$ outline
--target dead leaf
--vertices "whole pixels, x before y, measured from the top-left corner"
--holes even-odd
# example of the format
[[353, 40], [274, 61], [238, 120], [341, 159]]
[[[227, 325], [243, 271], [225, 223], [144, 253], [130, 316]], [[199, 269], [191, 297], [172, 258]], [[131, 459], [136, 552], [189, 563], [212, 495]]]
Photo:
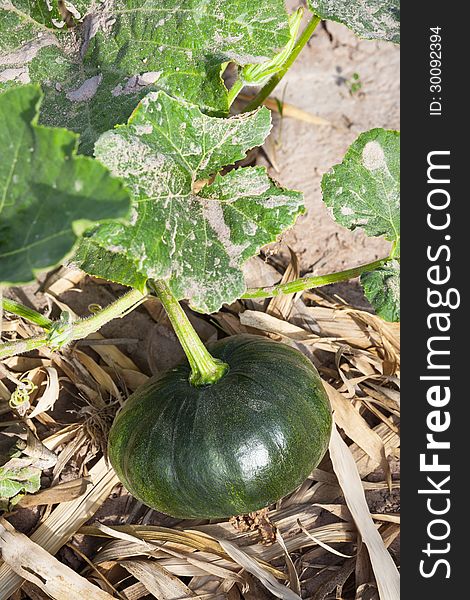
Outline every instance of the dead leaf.
[[345, 497], [346, 502], [361, 535], [363, 542], [367, 547], [377, 583], [381, 600], [399, 600], [400, 596], [399, 574], [396, 566], [386, 548], [380, 535], [375, 527], [367, 505], [361, 481], [356, 465], [349, 449], [337, 431], [336, 427], [333, 427], [329, 448], [332, 463]]
[[[32, 541], [25, 535], [16, 531], [5, 519], [0, 519], [0, 548], [3, 561], [20, 577], [33, 583], [53, 598], [57, 600], [83, 600], [83, 598], [91, 598], [98, 600], [109, 600], [113, 597], [92, 584], [86, 579], [59, 561], [40, 546]], [[5, 588], [0, 588], [0, 599], [6, 600], [10, 594], [5, 594]]]

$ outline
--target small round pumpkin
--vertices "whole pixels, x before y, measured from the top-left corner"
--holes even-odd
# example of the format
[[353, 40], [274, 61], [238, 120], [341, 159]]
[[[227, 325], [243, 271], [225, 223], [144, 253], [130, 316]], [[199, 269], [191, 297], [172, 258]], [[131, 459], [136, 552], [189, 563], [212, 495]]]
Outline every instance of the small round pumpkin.
[[229, 369], [218, 382], [197, 388], [189, 383], [190, 368], [187, 362], [162, 375], [154, 377], [132, 394], [115, 420], [110, 431], [108, 451], [110, 460], [120, 480], [134, 496], [150, 507], [177, 518], [222, 518], [255, 511], [276, 501], [299, 486], [318, 464], [327, 449], [332, 423], [329, 402], [317, 370], [305, 356], [295, 349], [284, 344], [254, 335], [237, 335], [216, 342], [209, 346], [211, 354], [229, 365]]

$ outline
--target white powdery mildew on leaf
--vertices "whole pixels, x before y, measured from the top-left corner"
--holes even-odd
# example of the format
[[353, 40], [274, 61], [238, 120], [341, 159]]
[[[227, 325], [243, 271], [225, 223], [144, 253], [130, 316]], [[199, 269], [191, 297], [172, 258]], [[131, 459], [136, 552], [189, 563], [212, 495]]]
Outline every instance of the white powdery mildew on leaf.
[[[126, 179], [136, 195], [140, 194], [141, 190], [145, 190], [148, 196], [154, 195], [158, 196], [163, 192], [167, 191], [164, 174], [165, 156], [156, 153], [137, 136], [127, 138], [115, 131], [104, 133], [100, 139], [100, 143], [96, 153], [97, 158], [101, 158], [113, 175]], [[142, 133], [148, 133], [147, 129]]]
[[243, 252], [249, 245], [249, 241], [239, 244], [234, 244], [231, 240], [231, 230], [225, 222], [222, 206], [215, 200], [200, 199], [203, 215], [216, 235], [219, 241], [223, 247], [229, 258], [229, 265], [234, 268], [239, 264], [240, 258]]
[[156, 83], [162, 74], [162, 71], [153, 71], [138, 75], [134, 75], [128, 78], [124, 84], [119, 84], [112, 89], [111, 92], [112, 96], [117, 97], [124, 95], [129, 95], [138, 93], [155, 83]]
[[378, 39], [398, 43], [400, 39], [400, 0], [356, 0], [352, 2], [348, 0], [308, 0], [310, 8], [321, 17], [342, 23], [351, 29], [359, 36], [368, 39]]
[[286, 206], [288, 207], [291, 206], [295, 211], [295, 203], [292, 202], [292, 197], [280, 194], [278, 195], [273, 195], [268, 198], [263, 198], [262, 203], [264, 207], [270, 209], [274, 209]]
[[387, 167], [385, 159], [385, 155], [383, 150], [381, 146], [378, 142], [374, 140], [366, 143], [363, 150], [362, 155], [362, 161], [365, 168], [371, 171], [374, 171], [380, 169], [385, 170]]
[[[281, 189], [269, 179], [265, 169], [261, 167], [231, 170], [222, 177], [218, 171], [244, 157], [248, 149], [263, 142], [271, 127], [270, 114], [265, 107], [252, 113], [226, 119], [206, 116], [196, 105], [174, 99], [162, 92], [152, 92], [143, 99], [126, 126], [118, 126], [114, 131], [103, 134], [95, 147], [95, 154], [114, 174], [122, 177], [133, 195], [134, 211], [130, 225], [106, 225], [99, 228], [83, 242], [78, 257], [82, 267], [87, 272], [142, 289], [147, 278], [166, 278], [178, 298], [188, 298], [196, 308], [210, 312], [218, 309], [223, 303], [233, 301], [243, 292], [244, 282], [241, 266], [246, 260], [293, 223], [303, 210], [301, 193]], [[109, 258], [106, 251], [109, 246], [124, 249]]]
[[[28, 2], [24, 0], [0, 0], [0, 36], [1, 42], [0, 73], [0, 87], [7, 87], [30, 81], [40, 83], [46, 93], [42, 121], [46, 125], [67, 127], [81, 134], [81, 151], [90, 154], [100, 134], [127, 120], [133, 109], [147, 91], [161, 89], [173, 96], [193, 102], [208, 112], [223, 114], [229, 111], [227, 91], [220, 76], [221, 65], [232, 60], [242, 65], [271, 59], [289, 40], [288, 19], [283, 0], [204, 0], [177, 3], [173, 0], [82, 0], [78, 3], [67, 5], [79, 22], [75, 27], [65, 27], [55, 1]], [[102, 77], [96, 91], [92, 95], [89, 80], [96, 81], [95, 77]]]
[[399, 238], [399, 136], [397, 132], [378, 129], [374, 129], [360, 135], [348, 150], [342, 163], [333, 167], [330, 172], [324, 175], [322, 182], [323, 199], [328, 208], [332, 211], [334, 219], [340, 224], [351, 229], [361, 226], [368, 236], [383, 236], [390, 241], [397, 242]]
[[[393, 300], [396, 304], [400, 299], [400, 286], [399, 277], [397, 276], [395, 277], [390, 277], [386, 280], [386, 284], [388, 289], [389, 290]], [[400, 269], [400, 264], [395, 259], [389, 263], [389, 268], [399, 273]]]
[[372, 272], [364, 273], [361, 277], [361, 282], [364, 288], [365, 294], [368, 299], [374, 307], [377, 313], [383, 318], [389, 321], [400, 321], [400, 263], [396, 260], [392, 260], [384, 266]]
[[[394, 257], [399, 257], [400, 230], [399, 163], [399, 132], [374, 129], [360, 135], [348, 150], [341, 164], [335, 166], [322, 179], [323, 200], [338, 223], [352, 230], [359, 227], [369, 236], [382, 236], [393, 243]], [[395, 260], [374, 271], [363, 274], [361, 278], [366, 295], [380, 316], [389, 320], [397, 320], [399, 316], [399, 262]]]

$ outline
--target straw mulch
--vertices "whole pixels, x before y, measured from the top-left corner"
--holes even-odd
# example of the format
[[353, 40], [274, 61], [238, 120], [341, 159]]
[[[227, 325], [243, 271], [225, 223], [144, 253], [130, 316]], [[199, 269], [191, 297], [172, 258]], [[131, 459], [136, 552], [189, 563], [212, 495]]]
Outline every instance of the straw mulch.
[[[147, 379], [150, 374], [181, 360], [180, 350], [157, 300], [151, 299], [121, 321], [110, 336], [101, 333], [59, 352], [44, 350], [4, 361], [0, 385], [0, 440], [14, 442], [21, 465], [41, 470], [41, 489], [34, 493], [20, 493], [4, 506], [4, 517], [0, 521], [0, 599], [126, 599], [157, 598], [163, 600], [189, 598], [241, 600], [286, 599], [397, 599], [399, 522], [399, 329], [364, 310], [356, 309], [322, 290], [260, 302], [239, 302], [208, 317], [191, 315], [204, 340], [245, 331], [271, 337], [300, 349], [319, 369], [330, 397], [336, 424], [327, 456], [301, 487], [270, 509], [220, 522], [178, 521], [144, 507], [123, 489], [105, 458], [107, 432], [114, 415], [129, 394]], [[72, 310], [74, 297], [84, 302], [97, 291], [118, 295], [115, 287], [92, 282], [77, 271], [63, 269], [43, 283], [39, 292], [32, 297], [45, 311]], [[3, 339], [24, 338], [38, 332], [36, 327], [16, 318], [3, 315]], [[140, 322], [153, 323], [151, 338], [144, 350], [127, 332], [138, 331]], [[12, 393], [24, 384], [31, 386], [26, 398], [14, 396], [15, 408], [11, 408]], [[254, 277], [266, 277], [267, 264], [257, 259]], [[284, 273], [284, 281], [297, 277], [295, 259]]]

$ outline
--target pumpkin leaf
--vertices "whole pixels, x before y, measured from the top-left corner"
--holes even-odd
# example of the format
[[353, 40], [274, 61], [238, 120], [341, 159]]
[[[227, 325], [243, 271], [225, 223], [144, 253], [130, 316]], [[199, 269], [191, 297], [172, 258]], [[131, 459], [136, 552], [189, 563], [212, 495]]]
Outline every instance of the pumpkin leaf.
[[0, 130], [0, 145], [6, 151], [0, 166], [0, 189], [3, 200], [0, 204], [0, 282], [7, 284], [26, 283], [34, 279], [34, 273], [54, 266], [70, 253], [78, 235], [94, 222], [113, 217], [124, 217], [129, 209], [129, 198], [121, 183], [112, 177], [102, 165], [90, 158], [76, 155], [77, 136], [73, 133], [62, 129], [52, 129], [36, 125], [38, 109], [43, 96], [37, 86], [25, 86], [7, 91], [0, 95], [0, 117], [5, 124]]
[[347, 151], [341, 164], [335, 166], [323, 176], [322, 183], [323, 200], [332, 211], [334, 219], [341, 225], [353, 230], [359, 227], [370, 237], [383, 237], [394, 244], [394, 255], [399, 257], [400, 229], [400, 194], [399, 181], [400, 175], [399, 152], [400, 136], [398, 132], [380, 129], [373, 129], [360, 135]]
[[376, 39], [400, 43], [400, 0], [356, 0], [352, 2], [348, 0], [308, 0], [309, 8], [321, 18], [339, 22], [350, 28], [359, 36], [366, 39]]
[[400, 264], [397, 260], [393, 260], [385, 265], [373, 271], [362, 274], [361, 281], [366, 297], [374, 307], [378, 315], [387, 321], [396, 322], [400, 321]]
[[81, 0], [70, 5], [76, 27], [67, 27], [54, 16], [56, 3], [45, 0], [0, 0], [0, 85], [36, 82], [41, 84], [45, 93], [43, 124], [65, 126], [81, 134], [81, 151], [91, 154], [96, 138], [116, 124], [125, 122], [140, 98], [151, 90], [162, 89], [172, 95], [195, 103], [208, 112], [224, 113], [228, 111], [227, 91], [221, 78], [222, 65], [230, 60], [242, 65], [262, 62], [271, 58], [289, 41], [289, 24], [283, 0], [196, 0], [175, 5], [175, 0]]
[[144, 290], [147, 279], [166, 279], [177, 299], [188, 298], [195, 309], [208, 312], [218, 310], [223, 303], [232, 302], [244, 292], [245, 286], [241, 265], [295, 221], [303, 209], [301, 193], [280, 188], [269, 177], [263, 167], [237, 169], [220, 176], [221, 169], [243, 158], [247, 150], [263, 143], [271, 128], [270, 112], [266, 108], [225, 119], [204, 115], [197, 106], [171, 98], [163, 92], [155, 92], [145, 97], [130, 118], [128, 123], [102, 135], [95, 146], [95, 154], [113, 173], [125, 181], [133, 196], [133, 216], [129, 225], [114, 223], [100, 226], [83, 238], [76, 258], [82, 268], [88, 273]]
[[34, 493], [40, 489], [40, 485], [41, 469], [31, 464], [33, 461], [29, 458], [12, 458], [7, 463], [0, 467], [0, 503], [2, 507], [7, 506], [9, 501], [19, 494], [30, 493]]
[[373, 129], [360, 135], [347, 151], [342, 163], [333, 167], [322, 179], [323, 201], [331, 209], [336, 222], [352, 230], [361, 227], [368, 236], [375, 237], [382, 236], [392, 243], [392, 261], [375, 271], [363, 274], [361, 281], [367, 297], [380, 316], [389, 321], [398, 321], [400, 315], [399, 292], [400, 220], [400, 167], [399, 156], [400, 136], [398, 132], [380, 129]]
[[54, 266], [70, 253], [79, 235], [89, 226], [104, 219], [126, 217], [129, 210], [129, 196], [121, 182], [111, 176], [105, 167], [92, 158], [76, 155], [77, 135], [64, 129], [42, 127], [36, 124], [42, 94], [37, 86], [30, 85], [12, 89], [0, 94], [0, 146], [2, 150], [2, 159], [0, 163], [0, 284], [15, 285], [33, 281], [35, 273]]

